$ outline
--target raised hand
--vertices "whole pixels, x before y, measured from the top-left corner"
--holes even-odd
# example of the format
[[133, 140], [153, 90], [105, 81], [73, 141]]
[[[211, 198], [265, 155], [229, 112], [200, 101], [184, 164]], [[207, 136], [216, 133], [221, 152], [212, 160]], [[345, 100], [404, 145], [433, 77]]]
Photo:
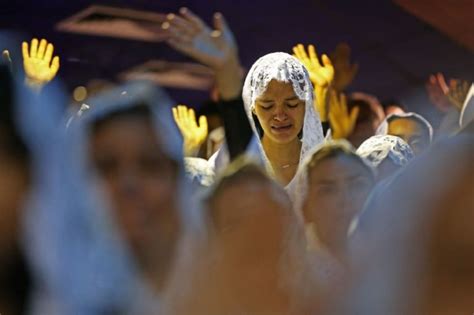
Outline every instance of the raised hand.
[[463, 80], [456, 80], [452, 79], [449, 83], [449, 90], [446, 96], [452, 105], [453, 105], [460, 111], [461, 111], [468, 93], [471, 86], [471, 85], [472, 84], [467, 81]]
[[452, 106], [451, 102], [447, 96], [449, 92], [449, 87], [445, 79], [443, 74], [439, 73], [435, 75], [431, 75], [428, 81], [425, 86], [430, 100], [435, 106], [438, 109], [443, 112], [447, 112]]
[[54, 47], [53, 44], [49, 43], [43, 38], [40, 42], [35, 37], [31, 42], [30, 48], [27, 42], [23, 42], [22, 46], [23, 62], [27, 85], [37, 88], [40, 88], [53, 79], [56, 75], [60, 67], [58, 55], [53, 58]]
[[199, 125], [197, 122], [194, 110], [190, 109], [183, 105], [179, 105], [176, 107], [172, 108], [174, 119], [183, 137], [183, 148], [185, 156], [192, 157], [197, 155], [201, 146], [205, 141], [207, 137], [208, 133], [208, 126], [207, 119], [204, 115], [199, 117]]
[[350, 46], [345, 43], [341, 43], [336, 46], [335, 51], [330, 54], [330, 58], [333, 64], [335, 71], [335, 75], [333, 84], [333, 88], [337, 91], [340, 92], [344, 91], [347, 87], [354, 79], [358, 71], [359, 67], [358, 63], [351, 64], [350, 58], [351, 52]]
[[359, 112], [359, 107], [354, 107], [349, 114], [347, 103], [347, 100], [345, 95], [341, 93], [339, 97], [335, 90], [331, 90], [329, 100], [330, 105], [329, 108], [329, 120], [333, 139], [347, 139], [352, 133], [355, 127], [357, 119]]
[[299, 44], [293, 47], [294, 56], [300, 60], [307, 69], [314, 87], [315, 99], [314, 105], [319, 113], [322, 121], [327, 121], [327, 96], [328, 90], [334, 79], [334, 68], [328, 56], [323, 54], [321, 59], [323, 63], [320, 63], [315, 47], [312, 45], [308, 45], [308, 53], [307, 53], [303, 44]]
[[239, 95], [241, 87], [241, 69], [238, 54], [238, 48], [233, 34], [221, 13], [215, 13], [213, 17], [213, 29], [206, 25], [199, 17], [192, 13], [189, 9], [181, 8], [178, 15], [174, 14], [168, 14], [167, 21], [162, 24], [162, 28], [167, 31], [168, 37], [167, 43], [177, 50], [190, 57], [212, 68], [216, 73], [216, 80], [220, 95], [227, 99], [235, 97]]

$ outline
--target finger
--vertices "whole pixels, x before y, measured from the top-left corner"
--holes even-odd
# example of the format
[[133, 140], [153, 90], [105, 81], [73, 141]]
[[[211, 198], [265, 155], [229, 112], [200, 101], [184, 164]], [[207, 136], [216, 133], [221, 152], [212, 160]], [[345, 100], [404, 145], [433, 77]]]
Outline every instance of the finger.
[[358, 117], [359, 112], [359, 108], [360, 107], [356, 106], [351, 110], [350, 116], [350, 120], [352, 125], [354, 125]]
[[55, 56], [53, 59], [50, 69], [51, 69], [51, 73], [53, 77], [55, 76], [59, 69], [60, 65], [60, 60], [58, 56]]
[[222, 33], [226, 33], [230, 30], [226, 21], [223, 15], [219, 12], [218, 12], [214, 14], [213, 18], [214, 24], [214, 28]]
[[38, 41], [35, 37], [31, 42], [30, 53], [30, 57], [32, 58], [36, 58], [37, 54], [38, 45]]
[[332, 63], [329, 57], [325, 54], [323, 54], [322, 57], [322, 61], [324, 66], [328, 66], [332, 67]]
[[54, 48], [53, 44], [49, 43], [47, 46], [46, 51], [43, 58], [46, 63], [49, 64], [52, 58], [53, 52], [54, 52]]
[[298, 46], [294, 46], [292, 49], [292, 50], [294, 54], [293, 54], [297, 59], [301, 60], [300, 54], [298, 48]]
[[171, 27], [176, 31], [178, 31], [185, 34], [189, 36], [194, 36], [197, 32], [190, 22], [189, 22], [183, 18], [180, 17], [173, 14], [170, 14], [167, 16], [167, 20]]
[[189, 30], [184, 29], [170, 22], [167, 31], [168, 35], [168, 39], [176, 39], [181, 42], [190, 44], [193, 40], [196, 34]]
[[320, 66], [320, 64], [315, 47], [314, 45], [309, 45], [308, 49], [309, 55], [309, 59], [310, 57], [311, 62], [319, 66]]
[[308, 60], [309, 59], [307, 54], [306, 52], [303, 44], [298, 44], [297, 47], [299, 51], [301, 58], [306, 59], [304, 60]]
[[197, 125], [197, 123], [195, 115], [195, 112], [192, 108], [188, 110], [188, 115], [189, 119], [188, 117], [190, 123], [194, 125]]
[[207, 28], [207, 25], [196, 15], [188, 9], [186, 8], [181, 8], [179, 11], [182, 17], [191, 23], [194, 29], [199, 32]]
[[38, 50], [37, 54], [37, 58], [42, 59], [43, 59], [46, 49], [47, 41], [45, 39], [41, 39]]
[[439, 73], [436, 76], [437, 81], [443, 92], [443, 93], [447, 94], [449, 92], [449, 88], [446, 82], [443, 74]]
[[337, 116], [333, 113], [329, 112], [328, 117], [329, 117], [330, 125], [331, 128], [333, 132], [333, 136], [334, 134], [334, 132], [339, 131], [341, 129], [339, 123], [337, 119]]
[[203, 115], [199, 117], [199, 126], [207, 135], [208, 130], [208, 126], [207, 117]]
[[172, 110], [173, 116], [175, 121], [179, 128], [179, 118], [178, 109], [175, 107], [173, 107]]
[[28, 49], [28, 44], [27, 42], [23, 42], [22, 45], [22, 51], [23, 59], [29, 59], [30, 57]]

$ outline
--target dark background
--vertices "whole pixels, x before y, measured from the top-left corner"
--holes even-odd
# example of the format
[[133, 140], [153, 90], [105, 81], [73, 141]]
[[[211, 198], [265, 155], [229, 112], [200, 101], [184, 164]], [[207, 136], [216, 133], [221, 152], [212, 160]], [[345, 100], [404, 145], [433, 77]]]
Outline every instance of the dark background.
[[[290, 52], [293, 45], [300, 42], [305, 44], [314, 43], [320, 53], [332, 51], [337, 43], [344, 41], [350, 44], [354, 60], [360, 64], [359, 73], [350, 89], [374, 94], [381, 100], [398, 99], [411, 109], [421, 111], [431, 118], [437, 119], [426, 102], [424, 83], [430, 74], [439, 71], [450, 77], [474, 80], [474, 59], [471, 51], [409, 13], [391, 1], [354, 1], [330, 0], [256, 1], [206, 0], [196, 1], [144, 0], [113, 0], [101, 1], [73, 0], [44, 0], [10, 1], [0, 0], [0, 28], [21, 31], [25, 41], [34, 36], [47, 39], [55, 44], [56, 52], [61, 58], [60, 76], [70, 91], [76, 86], [86, 84], [91, 78], [103, 78], [115, 81], [118, 73], [152, 59], [187, 60], [163, 43], [153, 43], [65, 33], [54, 30], [54, 25], [91, 4], [101, 4], [163, 13], [176, 12], [179, 7], [186, 6], [209, 22], [214, 11], [221, 11], [227, 19], [236, 36], [240, 49], [240, 55], [244, 66], [248, 68], [259, 57], [274, 50]], [[170, 90], [176, 101], [198, 107], [208, 97], [205, 92]]]

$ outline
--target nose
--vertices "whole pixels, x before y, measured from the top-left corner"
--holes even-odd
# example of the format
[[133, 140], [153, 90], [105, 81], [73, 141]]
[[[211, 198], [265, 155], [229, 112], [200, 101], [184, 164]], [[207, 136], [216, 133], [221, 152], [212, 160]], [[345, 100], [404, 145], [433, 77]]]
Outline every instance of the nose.
[[281, 122], [285, 121], [288, 117], [288, 116], [285, 110], [281, 108], [277, 108], [274, 114], [273, 119], [276, 121]]

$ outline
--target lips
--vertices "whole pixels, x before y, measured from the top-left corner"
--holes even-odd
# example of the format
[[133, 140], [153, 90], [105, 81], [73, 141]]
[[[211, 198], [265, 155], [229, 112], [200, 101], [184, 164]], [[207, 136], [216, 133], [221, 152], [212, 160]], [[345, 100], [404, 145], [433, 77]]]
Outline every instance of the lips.
[[275, 125], [271, 126], [272, 131], [277, 133], [289, 131], [293, 126], [292, 124], [286, 124], [282, 125]]

